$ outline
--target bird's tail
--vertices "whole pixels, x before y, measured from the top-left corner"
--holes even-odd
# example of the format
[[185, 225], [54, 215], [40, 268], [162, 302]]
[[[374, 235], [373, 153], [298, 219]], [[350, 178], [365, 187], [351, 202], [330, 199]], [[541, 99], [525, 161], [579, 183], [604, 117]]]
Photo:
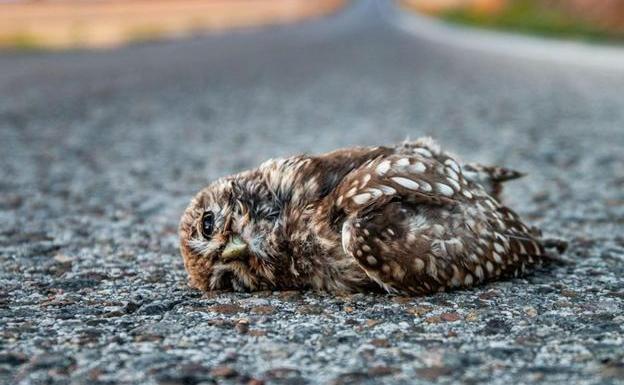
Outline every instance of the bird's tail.
[[575, 264], [573, 263], [575, 262], [568, 258], [563, 255], [568, 247], [568, 242], [562, 239], [554, 238], [545, 238], [540, 241], [545, 249], [546, 260], [552, 263], [563, 265]]
[[481, 185], [485, 188], [487, 192], [498, 200], [500, 200], [500, 195], [502, 191], [502, 184], [507, 181], [519, 178], [526, 175], [524, 173], [503, 167], [491, 166], [487, 166], [475, 163], [470, 163], [461, 167], [465, 178]]
[[532, 226], [530, 229], [530, 233], [536, 238], [544, 249], [544, 257], [551, 262], [566, 264], [570, 263], [571, 261], [563, 256], [568, 247], [568, 242], [561, 238], [548, 237], [544, 237], [542, 231], [538, 227]]
[[546, 249], [554, 249], [560, 254], [562, 254], [567, 250], [568, 246], [568, 242], [562, 239], [554, 238], [546, 238], [541, 241]]

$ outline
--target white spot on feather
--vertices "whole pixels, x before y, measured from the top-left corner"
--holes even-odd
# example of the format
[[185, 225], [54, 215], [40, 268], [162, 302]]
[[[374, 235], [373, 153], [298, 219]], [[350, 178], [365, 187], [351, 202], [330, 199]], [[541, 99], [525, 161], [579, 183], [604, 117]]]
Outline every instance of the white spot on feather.
[[371, 188], [367, 189], [367, 192], [371, 194], [374, 198], [377, 198], [383, 195], [383, 194], [382, 190], [374, 188]]
[[479, 280], [483, 280], [484, 276], [484, 272], [481, 266], [479, 265], [477, 265], [474, 271], [475, 274]]
[[453, 273], [453, 275], [451, 279], [451, 285], [454, 287], [460, 286], [461, 284], [461, 278], [459, 270], [456, 265], [452, 265]]
[[382, 176], [386, 174], [389, 170], [391, 166], [391, 162], [388, 160], [386, 160], [379, 163], [380, 164], [376, 167], [376, 171], [378, 175]]
[[396, 160], [396, 165], [402, 167], [407, 166], [411, 163], [410, 162], [408, 158], [402, 158], [397, 161]]
[[424, 148], [420, 148], [414, 148], [414, 152], [415, 152], [426, 157], [432, 157], [432, 153], [428, 150]]
[[527, 254], [527, 252], [522, 242], [518, 242], [520, 250], [520, 253], [523, 254]]
[[458, 164], [453, 160], [451, 159], [447, 159], [444, 163], [451, 168], [456, 172], [459, 173], [460, 169]]
[[378, 186], [383, 192], [386, 195], [392, 195], [396, 193], [396, 190], [393, 188], [389, 186], [383, 185]]
[[419, 232], [427, 228], [428, 228], [428, 222], [426, 217], [422, 215], [417, 215], [410, 217], [408, 226], [409, 226], [410, 233], [411, 232]]
[[348, 245], [351, 240], [351, 231], [350, 226], [348, 222], [344, 222], [341, 233], [343, 250], [347, 253]]
[[483, 201], [485, 202], [485, 203], [491, 210], [495, 210], [496, 208], [496, 207], [492, 200], [491, 199], [487, 199]]
[[454, 190], [449, 186], [445, 184], [441, 183], [436, 183], [436, 187], [437, 191], [443, 195], [450, 197], [452, 197], [454, 194]]
[[462, 253], [463, 251], [463, 244], [460, 238], [453, 238], [446, 241], [446, 249], [453, 255], [458, 255]]
[[428, 183], [424, 181], [421, 181], [419, 182], [420, 186], [420, 190], [421, 190], [425, 192], [431, 192], [432, 190], [432, 186]]
[[460, 191], [461, 189], [461, 187], [457, 181], [451, 178], [447, 178], [447, 180], [452, 187], [457, 191]]
[[419, 258], [415, 258], [414, 261], [414, 267], [417, 272], [421, 272], [424, 268], [425, 267], [425, 263], [420, 259]]
[[445, 242], [440, 240], [435, 240], [431, 245], [431, 250], [434, 255], [438, 257], [444, 258], [448, 255], [448, 251], [447, 251]]
[[412, 190], [416, 190], [419, 188], [419, 184], [414, 181], [413, 180], [401, 177], [392, 177], [391, 179], [396, 183], [404, 187]]
[[445, 227], [439, 224], [435, 224], [433, 226], [432, 225], [433, 235], [437, 237], [441, 237], [445, 232]]
[[361, 205], [367, 203], [372, 197], [372, 195], [368, 193], [362, 193], [364, 194], [359, 194], [353, 197], [353, 200], [356, 204]]
[[428, 258], [427, 269], [427, 273], [432, 277], [435, 279], [437, 279], [437, 266], [435, 262], [435, 258], [431, 255], [429, 255]]
[[404, 269], [397, 263], [395, 262], [392, 267], [393, 273], [394, 278], [398, 281], [402, 281], [404, 278], [406, 273]]
[[424, 163], [420, 162], [415, 162], [415, 163], [411, 165], [408, 167], [408, 171], [418, 173], [422, 173], [426, 171], [426, 167]]
[[445, 171], [449, 178], [454, 180], [457, 181], [459, 180], [459, 176], [458, 175], [454, 170], [450, 168], [446, 168]]

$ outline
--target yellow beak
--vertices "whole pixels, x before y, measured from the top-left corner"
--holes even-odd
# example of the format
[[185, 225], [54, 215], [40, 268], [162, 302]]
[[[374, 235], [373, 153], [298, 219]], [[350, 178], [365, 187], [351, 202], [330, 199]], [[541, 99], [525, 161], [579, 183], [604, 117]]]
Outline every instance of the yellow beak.
[[229, 241], [224, 249], [221, 254], [221, 259], [226, 262], [233, 260], [240, 259], [248, 255], [248, 245], [238, 236], [234, 236]]

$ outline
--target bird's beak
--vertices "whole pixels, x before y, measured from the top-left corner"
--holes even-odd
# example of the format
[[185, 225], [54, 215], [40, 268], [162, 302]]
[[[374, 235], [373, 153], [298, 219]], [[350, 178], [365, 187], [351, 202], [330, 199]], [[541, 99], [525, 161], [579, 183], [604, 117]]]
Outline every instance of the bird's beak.
[[248, 255], [248, 245], [238, 236], [233, 236], [229, 241], [224, 249], [221, 254], [221, 259], [226, 262], [233, 260], [240, 259]]

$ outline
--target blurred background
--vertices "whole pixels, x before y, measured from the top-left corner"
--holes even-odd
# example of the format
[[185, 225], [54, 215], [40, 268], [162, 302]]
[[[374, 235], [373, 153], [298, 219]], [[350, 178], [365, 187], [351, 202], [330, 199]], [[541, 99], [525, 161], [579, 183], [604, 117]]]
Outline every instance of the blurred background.
[[[0, 384], [53, 384], [391, 384], [464, 383], [619, 384], [624, 376], [624, 235], [624, 49], [621, 45], [624, 15], [623, 0], [68, 0], [0, 1]], [[265, 159], [353, 146], [391, 144], [429, 134], [462, 160], [507, 166], [529, 174], [506, 187], [505, 201], [532, 225], [570, 242], [567, 264], [550, 266], [525, 277], [487, 284], [471, 290], [414, 298], [367, 295], [333, 296], [314, 293], [199, 293], [189, 288], [178, 248], [177, 222], [193, 194], [216, 178], [259, 165]]]
[[1, 0], [0, 5], [0, 47], [19, 49], [57, 49], [81, 47], [94, 48], [112, 47], [130, 43], [186, 36], [208, 32], [222, 31], [233, 28], [241, 28], [293, 22], [330, 13], [345, 4], [346, 0], [321, 0], [312, 2], [300, 0], [148, 0]]
[[483, 27], [509, 30], [519, 32], [547, 36], [595, 41], [608, 40], [621, 43], [624, 33], [624, 2], [619, 0], [466, 0], [402, 0], [406, 7], [440, 17], [445, 20]]
[[[330, 13], [345, 5], [346, 0], [321, 0], [312, 2], [300, 0], [153, 0], [1, 0], [0, 5], [0, 47], [18, 49], [34, 49], [38, 48], [59, 49], [77, 47], [99, 48], [159, 39], [177, 37], [236, 28], [293, 22]], [[507, 29], [520, 32], [577, 39], [621, 41], [624, 36], [624, 2], [618, 0], [398, 0], [404, 8], [437, 16], [445, 20], [490, 28]]]

